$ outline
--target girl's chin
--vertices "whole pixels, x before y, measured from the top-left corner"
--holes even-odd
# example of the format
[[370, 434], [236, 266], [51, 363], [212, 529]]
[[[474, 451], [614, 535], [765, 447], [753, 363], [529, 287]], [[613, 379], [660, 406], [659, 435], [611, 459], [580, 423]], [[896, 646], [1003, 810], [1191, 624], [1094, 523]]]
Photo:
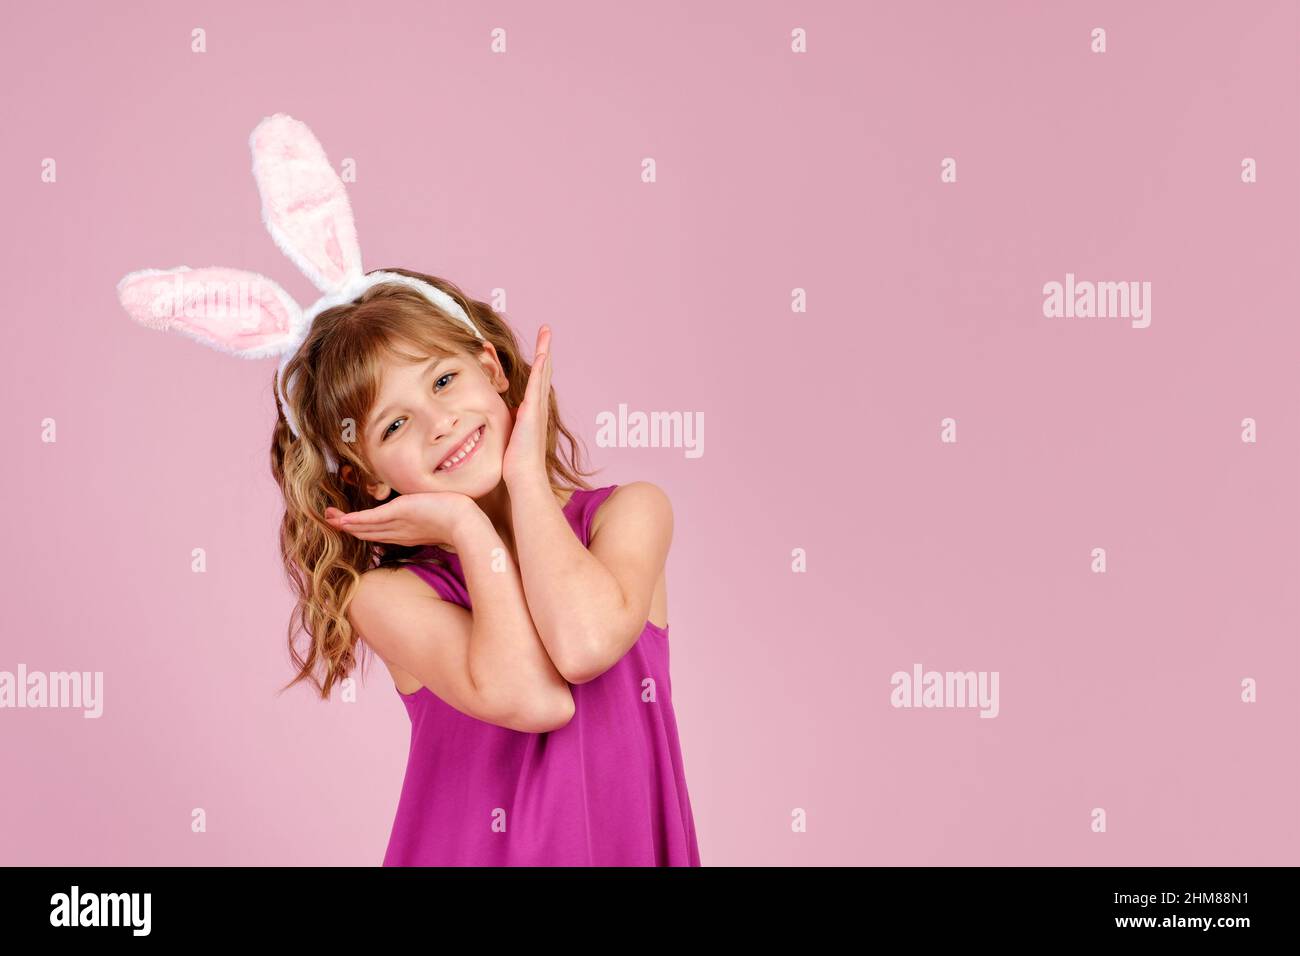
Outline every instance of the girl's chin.
[[489, 461], [485, 459], [444, 474], [436, 472], [431, 475], [429, 481], [432, 486], [431, 490], [451, 490], [473, 496], [488, 493], [500, 483], [502, 474], [500, 461]]

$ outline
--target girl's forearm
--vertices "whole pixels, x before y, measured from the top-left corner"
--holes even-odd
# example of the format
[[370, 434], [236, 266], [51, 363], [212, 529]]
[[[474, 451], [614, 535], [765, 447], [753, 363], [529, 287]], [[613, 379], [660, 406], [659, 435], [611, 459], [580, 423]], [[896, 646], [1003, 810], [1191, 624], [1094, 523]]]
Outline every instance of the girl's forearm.
[[539, 637], [562, 674], [573, 683], [583, 682], [588, 668], [600, 660], [609, 622], [619, 620], [624, 601], [620, 586], [612, 574], [597, 560], [576, 536], [547, 482], [538, 480], [521, 487], [509, 487], [513, 525], [525, 598]]
[[460, 560], [472, 606], [473, 628], [467, 659], [471, 678], [481, 693], [512, 713], [547, 712], [552, 708], [562, 710], [572, 706], [571, 691], [543, 645], [526, 603], [520, 574], [488, 516], [477, 511], [454, 531], [452, 544]]

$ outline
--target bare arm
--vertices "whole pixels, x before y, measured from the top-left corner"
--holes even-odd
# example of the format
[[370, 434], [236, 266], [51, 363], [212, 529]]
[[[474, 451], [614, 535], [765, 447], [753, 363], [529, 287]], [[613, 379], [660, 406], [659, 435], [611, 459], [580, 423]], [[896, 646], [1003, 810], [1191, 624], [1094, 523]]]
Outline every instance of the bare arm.
[[476, 508], [454, 534], [453, 544], [458, 554], [473, 608], [474, 634], [469, 653], [469, 671], [472, 680], [490, 696], [505, 702], [520, 700], [543, 702], [543, 708], [572, 714], [574, 707], [569, 687], [544, 647], [527, 605], [519, 568], [515, 564], [490, 519]]
[[601, 506], [602, 525], [593, 532], [589, 550], [575, 535], [549, 487], [539, 482], [510, 488], [513, 521], [525, 596], [540, 639], [566, 680], [576, 685], [590, 681], [618, 662], [638, 638], [646, 621], [658, 576], [664, 567], [672, 536], [672, 507], [663, 491], [649, 482], [636, 482], [618, 487]]
[[407, 672], [456, 709], [487, 722], [525, 732], [546, 732], [567, 724], [575, 709], [570, 688], [547, 654], [526, 607], [520, 575], [489, 519], [476, 509], [454, 532], [452, 546], [457, 549], [474, 613], [441, 598], [411, 571], [378, 568], [364, 574], [347, 612], [358, 630], [380, 657]]

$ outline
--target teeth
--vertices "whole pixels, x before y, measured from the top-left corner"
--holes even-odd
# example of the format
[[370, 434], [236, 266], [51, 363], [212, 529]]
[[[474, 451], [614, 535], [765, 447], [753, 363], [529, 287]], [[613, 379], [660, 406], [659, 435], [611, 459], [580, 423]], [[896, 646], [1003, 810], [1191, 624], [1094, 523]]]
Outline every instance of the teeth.
[[479, 430], [472, 435], [457, 453], [440, 465], [438, 470], [445, 470], [460, 461], [472, 451], [480, 437]]

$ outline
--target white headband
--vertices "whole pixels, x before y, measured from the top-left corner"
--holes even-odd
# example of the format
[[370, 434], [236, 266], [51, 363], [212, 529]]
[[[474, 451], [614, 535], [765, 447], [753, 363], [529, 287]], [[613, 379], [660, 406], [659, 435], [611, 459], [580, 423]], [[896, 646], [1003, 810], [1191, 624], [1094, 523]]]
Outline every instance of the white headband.
[[[148, 328], [177, 331], [207, 346], [245, 359], [280, 357], [276, 383], [285, 416], [293, 435], [301, 437], [288, 400], [292, 384], [284, 382], [284, 369], [307, 337], [314, 318], [328, 308], [350, 302], [378, 283], [397, 283], [420, 292], [429, 301], [467, 326], [480, 341], [485, 339], [453, 297], [426, 282], [399, 273], [363, 272], [354, 221], [344, 184], [327, 159], [319, 142], [306, 125], [283, 113], [262, 119], [250, 136], [254, 175], [261, 195], [263, 220], [276, 245], [325, 294], [305, 311], [276, 282], [258, 274], [225, 267], [146, 269], [130, 273], [117, 284], [119, 300], [131, 318]], [[338, 462], [327, 447], [321, 450], [330, 472], [338, 471]]]

